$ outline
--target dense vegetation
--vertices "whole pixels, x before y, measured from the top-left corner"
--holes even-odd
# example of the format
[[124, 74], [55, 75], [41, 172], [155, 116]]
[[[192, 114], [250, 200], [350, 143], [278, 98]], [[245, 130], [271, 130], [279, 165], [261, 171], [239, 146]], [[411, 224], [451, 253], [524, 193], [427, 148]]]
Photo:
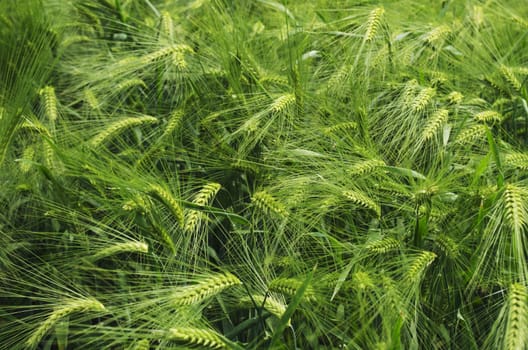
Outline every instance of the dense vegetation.
[[129, 0], [23, 0], [0, 2], [0, 349], [179, 349], [190, 348], [241, 349], [528, 349], [528, 8], [522, 1], [476, 0], [415, 1]]

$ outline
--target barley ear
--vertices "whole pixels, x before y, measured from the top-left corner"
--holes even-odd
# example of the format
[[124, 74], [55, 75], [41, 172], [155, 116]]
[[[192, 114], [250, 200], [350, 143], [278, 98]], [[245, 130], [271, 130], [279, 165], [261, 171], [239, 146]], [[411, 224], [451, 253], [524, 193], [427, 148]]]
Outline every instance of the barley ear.
[[54, 88], [51, 86], [47, 86], [40, 90], [41, 100], [44, 107], [45, 113], [49, 120], [53, 123], [57, 120], [58, 117], [57, 100]]
[[128, 253], [132, 252], [143, 253], [148, 253], [148, 244], [141, 242], [132, 241], [130, 242], [125, 242], [112, 245], [102, 249], [93, 255], [89, 258], [94, 261], [110, 256], [121, 253]]
[[[302, 286], [303, 282], [302, 280], [294, 278], [277, 278], [272, 280], [268, 286], [269, 291], [276, 292], [291, 296], [294, 296], [299, 288]], [[310, 301], [315, 301], [315, 291], [310, 284], [305, 291], [303, 295], [303, 299]]]
[[167, 339], [173, 341], [185, 344], [194, 347], [213, 349], [227, 349], [228, 345], [224, 337], [215, 331], [208, 329], [188, 327], [178, 327], [169, 329], [167, 333]]
[[206, 299], [216, 295], [228, 288], [238, 285], [242, 283], [237, 277], [230, 273], [221, 273], [217, 274], [213, 274], [193, 285], [179, 287], [177, 291], [172, 294], [171, 298], [175, 306], [182, 306], [196, 304], [201, 302]]
[[260, 191], [253, 195], [251, 200], [255, 207], [259, 209], [263, 212], [267, 214], [272, 213], [278, 215], [279, 217], [286, 218], [288, 215], [288, 213], [282, 204], [278, 202], [275, 198], [268, 193], [264, 191]]
[[382, 18], [383, 15], [385, 11], [383, 7], [378, 7], [370, 12], [366, 25], [366, 30], [364, 38], [364, 42], [368, 42], [372, 41], [377, 34]]
[[169, 191], [165, 190], [162, 186], [153, 184], [155, 185], [150, 185], [148, 189], [148, 193], [156, 199], [163, 203], [168, 210], [169, 210], [180, 225], [180, 227], [184, 227], [184, 218], [183, 209], [173, 195]]
[[506, 328], [504, 349], [511, 350], [524, 350], [528, 345], [528, 288], [521, 284], [516, 283], [511, 285], [508, 300], [508, 315]]
[[377, 254], [383, 254], [387, 253], [391, 251], [397, 250], [401, 247], [401, 243], [397, 240], [393, 238], [389, 237], [385, 237], [385, 238], [368, 243], [365, 248], [369, 251], [374, 253]]
[[75, 312], [94, 311], [101, 312], [106, 310], [104, 306], [98, 301], [92, 298], [88, 298], [84, 299], [73, 299], [66, 302], [63, 307], [56, 308], [46, 320], [40, 325], [26, 342], [26, 346], [30, 348], [35, 348], [46, 334], [52, 329], [59, 320], [68, 315]]
[[409, 268], [405, 276], [405, 279], [410, 282], [415, 282], [420, 281], [422, 277], [424, 272], [431, 263], [436, 259], [436, 255], [432, 252], [426, 251], [422, 251], [418, 256], [413, 259]]
[[132, 117], [123, 119], [118, 121], [111, 124], [104, 130], [90, 140], [90, 144], [95, 148], [100, 146], [110, 139], [114, 137], [122, 131], [129, 128], [145, 124], [153, 124], [158, 122], [157, 118], [150, 116], [143, 116], [141, 117]]

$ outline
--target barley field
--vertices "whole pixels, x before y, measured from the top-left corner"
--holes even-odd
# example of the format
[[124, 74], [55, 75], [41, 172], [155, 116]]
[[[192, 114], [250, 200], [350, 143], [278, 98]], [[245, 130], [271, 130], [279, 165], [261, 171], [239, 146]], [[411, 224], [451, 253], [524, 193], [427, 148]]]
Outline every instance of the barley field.
[[56, 350], [273, 349], [474, 350], [483, 349], [528, 350], [528, 4], [523, 0], [310, 0], [0, 0], [0, 350]]

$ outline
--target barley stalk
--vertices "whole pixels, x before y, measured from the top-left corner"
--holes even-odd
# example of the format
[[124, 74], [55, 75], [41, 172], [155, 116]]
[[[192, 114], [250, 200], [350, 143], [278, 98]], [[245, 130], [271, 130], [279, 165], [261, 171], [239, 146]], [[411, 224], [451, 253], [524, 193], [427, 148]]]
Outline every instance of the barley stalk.
[[213, 274], [204, 279], [196, 284], [187, 286], [180, 287], [172, 296], [173, 303], [178, 306], [182, 306], [195, 304], [218, 294], [224, 290], [233, 286], [240, 285], [241, 281], [237, 277], [230, 273], [220, 273], [216, 274]]
[[123, 119], [110, 124], [107, 128], [90, 140], [90, 144], [94, 147], [99, 147], [108, 140], [114, 137], [122, 131], [129, 128], [145, 124], [153, 124], [158, 122], [157, 118], [150, 116], [144, 116], [140, 117], [132, 117]]

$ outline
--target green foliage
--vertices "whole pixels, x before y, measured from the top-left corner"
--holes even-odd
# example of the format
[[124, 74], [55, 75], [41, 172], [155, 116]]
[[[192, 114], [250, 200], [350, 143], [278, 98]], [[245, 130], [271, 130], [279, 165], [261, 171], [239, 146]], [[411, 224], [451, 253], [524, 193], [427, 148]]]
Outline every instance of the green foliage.
[[0, 349], [171, 349], [194, 348], [233, 349], [525, 349], [528, 345], [528, 262], [528, 35], [527, 8], [518, 1], [330, 1], [116, 0], [92, 1], [25, 0], [0, 2], [0, 327]]

